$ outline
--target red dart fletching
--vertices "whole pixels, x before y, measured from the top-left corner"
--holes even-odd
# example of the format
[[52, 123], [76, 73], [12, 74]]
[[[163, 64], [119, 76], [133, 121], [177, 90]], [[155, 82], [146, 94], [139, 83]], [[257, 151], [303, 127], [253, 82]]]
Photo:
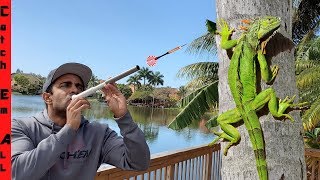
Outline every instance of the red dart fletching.
[[148, 56], [147, 60], [147, 64], [150, 66], [154, 66], [155, 65], [157, 61], [156, 56]]

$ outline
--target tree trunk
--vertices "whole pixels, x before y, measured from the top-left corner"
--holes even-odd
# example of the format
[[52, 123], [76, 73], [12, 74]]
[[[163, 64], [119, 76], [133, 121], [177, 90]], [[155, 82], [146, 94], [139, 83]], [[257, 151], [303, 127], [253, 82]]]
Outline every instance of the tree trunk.
[[[216, 0], [217, 18], [222, 18], [226, 20], [231, 27], [238, 28], [242, 19], [247, 19], [267, 15], [278, 16], [282, 19], [280, 30], [270, 41], [267, 46], [267, 58], [270, 64], [279, 66], [279, 72], [272, 86], [275, 90], [278, 98], [283, 99], [287, 96], [291, 97], [298, 94], [295, 79], [294, 52], [294, 48], [291, 41], [292, 33], [292, 1], [274, 0]], [[289, 112], [295, 120], [293, 123], [287, 119], [281, 121], [275, 120], [265, 107], [258, 113], [264, 136], [269, 179], [275, 180], [284, 179], [306, 179], [306, 171], [304, 153], [304, 146], [302, 132], [302, 123], [298, 111]], [[239, 144], [230, 148], [227, 156], [222, 156], [222, 179], [259, 179], [258, 175], [251, 143], [245, 126], [242, 123], [238, 128], [241, 135], [241, 139]], [[229, 63], [230, 61], [225, 50], [220, 49], [220, 37], [217, 36], [218, 53], [219, 61], [219, 113], [224, 112], [235, 107], [235, 105], [228, 85], [227, 74]], [[263, 81], [258, 86], [258, 92], [268, 87]], [[231, 38], [239, 37], [238, 30]], [[227, 143], [222, 142], [222, 150]], [[261, 81], [259, 77], [258, 82]]]

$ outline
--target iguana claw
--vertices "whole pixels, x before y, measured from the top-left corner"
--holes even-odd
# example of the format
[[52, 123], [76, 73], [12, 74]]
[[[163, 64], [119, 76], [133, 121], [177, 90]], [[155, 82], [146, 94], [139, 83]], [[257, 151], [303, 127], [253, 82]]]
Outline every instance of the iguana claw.
[[292, 96], [292, 98], [289, 98], [287, 95], [283, 100], [279, 99], [279, 108], [278, 113], [279, 111], [280, 116], [284, 116], [293, 122], [294, 122], [294, 120], [292, 116], [288, 114], [282, 114], [286, 109], [290, 107], [290, 109], [293, 105], [294, 106], [299, 104], [293, 104], [294, 98], [295, 100], [296, 95]]
[[303, 103], [292, 104], [290, 107], [290, 108], [295, 109], [305, 109], [310, 107], [310, 104], [307, 102], [301, 102]]
[[215, 144], [218, 140], [222, 138], [221, 136], [223, 133], [224, 132], [219, 132], [212, 130], [212, 134], [213, 132], [216, 136], [217, 134], [217, 136], [213, 141], [209, 143], [209, 146], [211, 146]]
[[271, 69], [272, 73], [272, 77], [270, 81], [273, 81], [276, 76], [277, 76], [279, 69], [279, 67], [275, 65], [274, 67], [273, 65]]
[[222, 19], [219, 19], [218, 22], [217, 21], [219, 28], [220, 26], [220, 31], [218, 31], [216, 32], [222, 36], [224, 35], [227, 36], [225, 35], [230, 36], [231, 36], [234, 31], [235, 33], [235, 29], [233, 28], [234, 29], [229, 29], [229, 27], [226, 21]]

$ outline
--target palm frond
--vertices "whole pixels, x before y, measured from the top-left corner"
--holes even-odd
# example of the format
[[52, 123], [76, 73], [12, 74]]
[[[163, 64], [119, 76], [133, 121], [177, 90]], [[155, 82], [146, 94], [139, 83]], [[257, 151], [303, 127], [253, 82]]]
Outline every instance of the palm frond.
[[319, 125], [320, 119], [320, 97], [318, 97], [318, 99], [311, 105], [310, 109], [307, 110], [302, 117], [303, 125], [305, 130], [308, 131], [312, 130]]
[[316, 66], [311, 68], [310, 68], [301, 72], [297, 77], [297, 87], [300, 89], [304, 89], [304, 88], [312, 86], [314, 84], [319, 83], [320, 79], [320, 66]]
[[320, 66], [320, 61], [318, 61], [306, 59], [307, 60], [297, 60], [295, 63], [296, 75], [298, 75], [303, 71], [307, 69], [314, 68], [312, 67]]
[[193, 79], [186, 84], [185, 86], [188, 90], [192, 91], [199, 88], [200, 87], [202, 87], [215, 81], [217, 81], [210, 76], [201, 76], [203, 77], [198, 77], [194, 79]]
[[320, 23], [320, 10], [319, 5], [320, 7], [320, 1], [318, 0], [302, 0], [299, 5], [298, 8], [293, 17], [293, 39], [296, 44], [303, 38], [305, 34], [306, 34], [311, 30], [313, 30], [319, 27]]
[[303, 39], [298, 45], [296, 52], [296, 59], [297, 61], [306, 60], [312, 60], [319, 61], [320, 59], [320, 48], [319, 50], [320, 44], [320, 37], [316, 36], [313, 36], [308, 38], [306, 37], [303, 38]]
[[320, 149], [320, 145], [319, 138], [320, 128], [316, 128], [305, 132], [304, 140], [306, 145], [307, 145], [307, 147], [311, 148]]
[[209, 59], [211, 56], [216, 54], [217, 52], [217, 48], [215, 40], [215, 34], [209, 33], [206, 34], [201, 36], [202, 37], [197, 38], [190, 43], [186, 49], [186, 52], [193, 55], [200, 55], [198, 56], [207, 55]]
[[210, 84], [204, 87], [197, 90], [193, 93], [184, 98], [183, 97], [182, 103], [181, 103], [184, 108], [175, 118], [168, 126], [169, 128], [177, 130], [178, 129], [182, 129], [186, 127], [191, 124], [193, 120], [199, 120], [204, 113], [210, 109], [210, 106], [213, 106], [214, 104], [218, 99], [218, 83], [217, 81], [215, 82]]
[[184, 78], [189, 79], [197, 78], [203, 76], [212, 77], [212, 79], [217, 80], [218, 80], [218, 68], [219, 66], [217, 62], [197, 62], [199, 63], [194, 63], [186, 66], [180, 69], [177, 74], [176, 76], [180, 78]]
[[209, 20], [206, 20], [206, 24], [208, 33], [192, 41], [188, 47], [187, 46], [186, 52], [191, 53], [189, 54], [201, 55], [205, 54], [209, 56], [207, 57], [211, 57], [211, 55], [215, 55], [217, 52], [217, 48], [215, 40], [216, 30], [217, 32], [217, 27], [216, 23]]
[[320, 82], [319, 82], [315, 84], [314, 84], [310, 87], [302, 89], [298, 89], [300, 90], [299, 94], [300, 100], [300, 102], [309, 102], [311, 104], [319, 97], [320, 93]]
[[310, 30], [299, 42], [299, 44], [297, 44], [296, 49], [296, 53], [299, 54], [301, 53], [299, 52], [305, 52], [305, 47], [311, 46], [310, 45], [310, 41], [316, 37], [315, 30]]
[[217, 24], [214, 22], [207, 19], [206, 21], [207, 31], [212, 34], [216, 34], [217, 30]]
[[206, 122], [205, 126], [209, 129], [210, 129], [219, 125], [217, 121], [218, 116], [215, 116], [213, 117]]

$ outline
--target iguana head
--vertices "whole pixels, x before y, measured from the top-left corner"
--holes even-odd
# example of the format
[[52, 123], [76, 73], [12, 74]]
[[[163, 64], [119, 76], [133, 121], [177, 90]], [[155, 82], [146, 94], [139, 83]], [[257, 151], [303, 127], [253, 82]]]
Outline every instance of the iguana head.
[[275, 34], [276, 30], [280, 27], [280, 21], [281, 21], [279, 17], [269, 16], [265, 16], [260, 18], [255, 21], [254, 22], [253, 26], [257, 26], [257, 36], [259, 40], [265, 39], [270, 37]]
[[260, 47], [263, 53], [266, 53], [265, 50], [266, 45], [276, 32], [280, 26], [280, 19], [279, 17], [271, 16], [265, 16], [254, 20], [252, 23], [250, 23], [249, 31], [247, 33], [248, 40], [255, 48], [259, 43], [260, 45]]

